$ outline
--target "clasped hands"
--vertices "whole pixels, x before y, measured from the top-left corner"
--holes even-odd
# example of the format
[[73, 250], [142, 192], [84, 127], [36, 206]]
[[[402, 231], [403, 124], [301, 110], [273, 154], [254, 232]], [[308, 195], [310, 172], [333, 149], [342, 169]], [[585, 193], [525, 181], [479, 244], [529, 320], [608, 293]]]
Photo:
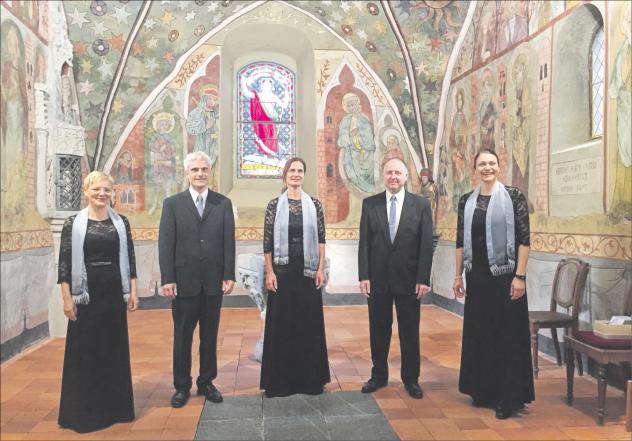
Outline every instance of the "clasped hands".
[[[274, 271], [266, 271], [265, 280], [265, 287], [267, 291], [272, 293], [276, 292], [278, 288], [277, 279]], [[316, 289], [320, 289], [324, 286], [325, 278], [324, 271], [320, 268], [316, 273], [314, 282], [316, 286]]]
[[[162, 286], [162, 295], [169, 298], [174, 299], [177, 295], [177, 287], [175, 283], [169, 283], [171, 284], [166, 284]], [[235, 281], [231, 280], [222, 280], [222, 292], [224, 295], [228, 295], [232, 293], [234, 287]]]
[[[511, 300], [516, 300], [520, 298], [525, 294], [526, 290], [526, 282], [523, 280], [517, 278], [513, 278], [510, 289], [510, 296]], [[453, 292], [456, 298], [462, 298], [467, 294], [463, 286], [463, 278], [459, 276], [454, 278], [453, 288]]]
[[[431, 290], [429, 286], [421, 283], [417, 283], [415, 287], [415, 294], [418, 299], [428, 294]], [[370, 297], [370, 290], [371, 292], [370, 284], [370, 280], [361, 280], [359, 284], [360, 290], [363, 295], [368, 298]]]

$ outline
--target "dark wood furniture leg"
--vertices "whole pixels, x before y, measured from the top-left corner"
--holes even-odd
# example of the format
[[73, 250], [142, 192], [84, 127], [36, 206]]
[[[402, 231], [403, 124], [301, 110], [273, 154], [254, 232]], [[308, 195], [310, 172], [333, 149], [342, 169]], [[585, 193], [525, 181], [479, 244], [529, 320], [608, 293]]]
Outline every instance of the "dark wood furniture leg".
[[554, 345], [556, 352], [557, 362], [558, 366], [562, 366], [562, 360], [559, 342], [557, 332], [557, 328], [551, 328], [551, 334]]
[[533, 362], [533, 371], [535, 379], [537, 379], [539, 370], [538, 363], [538, 333], [539, 329], [537, 325], [533, 324], [531, 327], [532, 352]]
[[606, 368], [607, 364], [602, 364], [600, 363], [598, 367], [598, 424], [602, 426], [604, 422], [605, 410], [606, 388], [607, 385], [606, 378]]
[[566, 345], [566, 357], [567, 379], [567, 403], [569, 406], [572, 405], [573, 399], [573, 391], [574, 369], [574, 352], [570, 345]]

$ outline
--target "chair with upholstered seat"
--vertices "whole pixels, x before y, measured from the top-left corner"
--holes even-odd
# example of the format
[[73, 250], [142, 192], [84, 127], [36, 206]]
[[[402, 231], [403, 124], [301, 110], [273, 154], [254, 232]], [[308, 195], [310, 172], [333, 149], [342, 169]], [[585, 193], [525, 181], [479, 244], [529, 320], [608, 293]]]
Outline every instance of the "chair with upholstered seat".
[[[606, 385], [606, 369], [608, 364], [622, 363], [624, 368], [624, 376], [629, 380], [631, 376], [630, 363], [632, 359], [632, 337], [622, 338], [604, 338], [595, 334], [591, 331], [576, 331], [566, 337], [565, 341], [567, 366], [567, 404], [572, 405], [573, 398], [574, 352], [580, 358], [581, 353], [594, 360], [597, 364], [598, 398], [597, 420], [599, 425], [603, 425], [605, 413]], [[623, 315], [632, 316], [632, 284], [629, 284], [625, 293]]]
[[[534, 376], [538, 379], [538, 329], [550, 329], [557, 356], [557, 364], [562, 365], [561, 352], [556, 328], [563, 328], [567, 336], [569, 328], [573, 331], [577, 329], [579, 312], [582, 295], [585, 289], [589, 268], [589, 264], [577, 258], [564, 258], [558, 264], [554, 277], [551, 293], [550, 311], [530, 311], [529, 315], [532, 343]], [[579, 375], [583, 375], [583, 367], [581, 363], [581, 358], [578, 358]], [[558, 306], [565, 309], [566, 313], [558, 311]]]

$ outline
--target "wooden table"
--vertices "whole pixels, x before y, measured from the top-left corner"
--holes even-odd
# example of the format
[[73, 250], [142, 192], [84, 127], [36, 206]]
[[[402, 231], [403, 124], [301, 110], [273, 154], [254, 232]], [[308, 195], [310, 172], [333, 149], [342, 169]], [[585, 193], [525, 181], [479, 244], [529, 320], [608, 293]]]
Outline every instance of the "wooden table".
[[594, 360], [598, 365], [598, 402], [597, 421], [599, 425], [603, 425], [605, 412], [605, 408], [606, 388], [607, 384], [606, 379], [606, 366], [610, 363], [632, 362], [632, 348], [628, 349], [604, 349], [587, 344], [571, 336], [565, 336], [567, 371], [567, 404], [572, 406], [573, 394], [574, 362], [575, 352], [583, 353]]

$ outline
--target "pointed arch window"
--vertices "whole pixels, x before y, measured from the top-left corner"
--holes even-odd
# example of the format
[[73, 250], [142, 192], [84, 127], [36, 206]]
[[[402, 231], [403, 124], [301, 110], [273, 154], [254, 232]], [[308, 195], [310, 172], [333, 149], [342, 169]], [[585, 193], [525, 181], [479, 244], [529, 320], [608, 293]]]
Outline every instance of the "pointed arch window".
[[604, 96], [604, 91], [605, 47], [603, 26], [601, 26], [594, 35], [591, 45], [590, 60], [590, 85], [591, 125], [591, 138], [603, 137]]
[[279, 177], [287, 159], [295, 155], [296, 115], [295, 74], [285, 66], [271, 62], [260, 61], [248, 64], [240, 69], [237, 74], [237, 109], [238, 165], [237, 176], [241, 178]]

